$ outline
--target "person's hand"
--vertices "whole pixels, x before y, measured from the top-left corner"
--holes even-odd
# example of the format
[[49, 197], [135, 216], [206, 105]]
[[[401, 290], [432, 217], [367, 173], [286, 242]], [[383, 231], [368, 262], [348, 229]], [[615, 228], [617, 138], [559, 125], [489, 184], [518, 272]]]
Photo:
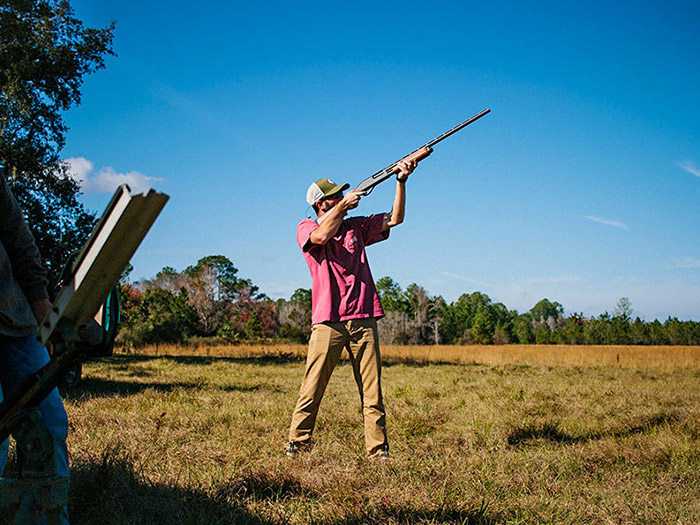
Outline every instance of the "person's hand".
[[31, 305], [33, 313], [38, 323], [41, 323], [51, 310], [51, 304], [49, 300], [45, 298], [34, 301]]
[[[51, 310], [52, 305], [48, 299], [45, 298], [34, 301], [31, 306], [33, 313], [39, 324], [45, 319]], [[46, 347], [50, 355], [53, 354], [53, 346], [50, 341], [46, 343]]]
[[400, 160], [397, 164], [399, 171], [397, 175], [397, 180], [400, 182], [405, 182], [410, 174], [414, 171], [417, 165], [417, 161], [413, 160], [413, 161]]
[[363, 191], [352, 190], [347, 192], [339, 203], [338, 205], [345, 211], [359, 207], [360, 198], [367, 193]]

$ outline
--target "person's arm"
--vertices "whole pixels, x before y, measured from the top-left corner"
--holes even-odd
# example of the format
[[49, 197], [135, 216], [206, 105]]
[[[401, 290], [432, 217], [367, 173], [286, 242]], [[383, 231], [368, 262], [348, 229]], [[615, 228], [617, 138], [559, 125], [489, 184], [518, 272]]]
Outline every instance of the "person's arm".
[[345, 216], [350, 209], [358, 208], [360, 198], [366, 192], [358, 192], [353, 190], [348, 192], [331, 210], [323, 214], [319, 219], [319, 226], [310, 234], [309, 238], [312, 243], [318, 245], [323, 245], [336, 235]]
[[[47, 281], [45, 269], [41, 263], [39, 252], [20, 208], [9, 187], [2, 171], [0, 171], [0, 241], [4, 250], [8, 257], [13, 269], [13, 276], [22, 290], [38, 323], [42, 322], [51, 309], [51, 305], [46, 288]], [[47, 348], [50, 354], [54, 351], [51, 343], [47, 343]]]
[[19, 284], [30, 304], [38, 300], [48, 298], [46, 272], [41, 262], [40, 255], [30, 230], [23, 216], [22, 212], [3, 175], [0, 175], [0, 239], [11, 262], [13, 270], [14, 277]]
[[417, 161], [410, 162], [402, 161], [397, 164], [400, 170], [397, 176], [396, 192], [395, 193], [393, 206], [391, 212], [385, 215], [382, 232], [403, 222], [405, 215], [405, 206], [406, 194], [405, 185], [409, 175], [416, 169]]

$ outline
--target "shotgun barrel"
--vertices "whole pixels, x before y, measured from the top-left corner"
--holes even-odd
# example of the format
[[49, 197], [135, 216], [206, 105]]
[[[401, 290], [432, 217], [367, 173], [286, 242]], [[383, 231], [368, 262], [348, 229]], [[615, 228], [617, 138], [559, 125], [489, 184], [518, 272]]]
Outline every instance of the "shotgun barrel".
[[397, 164], [402, 161], [414, 161], [419, 162], [430, 155], [433, 151], [432, 147], [472, 123], [489, 113], [491, 110], [487, 108], [477, 114], [471, 117], [415, 150], [406, 156], [400, 159], [362, 181], [355, 190], [358, 191], [364, 191], [368, 195], [377, 185], [386, 180], [398, 172]]

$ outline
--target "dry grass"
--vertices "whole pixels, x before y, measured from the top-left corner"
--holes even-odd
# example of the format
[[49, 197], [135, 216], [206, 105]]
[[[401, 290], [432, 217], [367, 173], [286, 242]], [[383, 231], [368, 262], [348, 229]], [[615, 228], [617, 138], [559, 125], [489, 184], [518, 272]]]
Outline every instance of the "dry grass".
[[[479, 364], [492, 365], [520, 364], [556, 366], [599, 366], [664, 370], [683, 369], [700, 370], [700, 346], [614, 346], [592, 345], [588, 346], [570, 345], [463, 345], [409, 346], [383, 345], [382, 356], [385, 361], [394, 361], [420, 363]], [[210, 346], [198, 347], [175, 345], [150, 346], [137, 350], [141, 355], [230, 357], [240, 358], [285, 356], [303, 358], [306, 354], [306, 346], [290, 344], [253, 345]]]
[[[71, 424], [70, 446], [74, 462], [70, 504], [73, 524], [210, 524], [215, 523], [332, 524], [411, 523], [692, 524], [700, 522], [700, 373], [696, 362], [681, 368], [682, 359], [669, 355], [661, 367], [654, 369], [648, 353], [635, 354], [636, 349], [596, 349], [597, 359], [587, 359], [592, 349], [493, 347], [439, 348], [387, 348], [383, 379], [393, 460], [384, 464], [365, 460], [358, 396], [349, 365], [342, 363], [335, 372], [324, 400], [312, 451], [290, 460], [281, 452], [303, 371], [302, 346], [200, 348], [200, 355], [174, 355], [187, 349], [159, 347], [157, 355], [125, 355], [86, 364], [84, 385], [65, 396]], [[537, 364], [549, 352], [564, 351], [547, 364]], [[615, 357], [617, 353], [644, 364], [635, 367]], [[684, 349], [678, 355], [696, 357], [698, 349]]]

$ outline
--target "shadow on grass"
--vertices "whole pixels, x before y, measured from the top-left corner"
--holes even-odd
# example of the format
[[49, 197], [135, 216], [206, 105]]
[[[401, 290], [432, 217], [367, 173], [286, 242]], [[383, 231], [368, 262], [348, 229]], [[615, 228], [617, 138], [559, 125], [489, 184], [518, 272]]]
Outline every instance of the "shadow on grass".
[[266, 522], [252, 514], [235, 498], [230, 497], [228, 493], [215, 491], [210, 494], [202, 490], [189, 490], [173, 485], [164, 485], [152, 483], [135, 471], [129, 461], [106, 453], [98, 462], [73, 465], [69, 498], [69, 512], [72, 524], [93, 525], [97, 523], [104, 525], [113, 524], [201, 524], [224, 523], [258, 524]]
[[73, 465], [69, 502], [69, 511], [72, 524], [137, 524], [257, 524], [270, 523], [281, 524], [308, 520], [314, 523], [331, 525], [397, 522], [402, 523], [453, 523], [482, 525], [503, 523], [498, 517], [489, 515], [486, 506], [471, 510], [447, 506], [436, 510], [415, 508], [410, 505], [377, 504], [364, 509], [339, 509], [338, 516], [314, 518], [306, 514], [299, 516], [298, 512], [307, 513], [308, 505], [299, 505], [299, 500], [305, 500], [315, 506], [329, 497], [305, 486], [292, 476], [282, 473], [271, 474], [263, 470], [246, 472], [224, 484], [206, 489], [188, 489], [172, 485], [152, 483], [134, 469], [132, 462], [117, 451], [105, 453], [93, 462], [81, 462]]
[[493, 525], [505, 523], [504, 517], [496, 515], [491, 515], [485, 506], [472, 510], [447, 507], [434, 510], [422, 509], [409, 506], [382, 506], [357, 516], [349, 516], [341, 520], [332, 521], [332, 525], [349, 524], [356, 525], [373, 523], [430, 523], [472, 525]]
[[[90, 398], [137, 395], [147, 390], [154, 390], [158, 392], [167, 393], [177, 389], [194, 389], [210, 388], [228, 392], [269, 391], [273, 393], [281, 393], [281, 389], [276, 385], [256, 384], [250, 385], [242, 384], [216, 385], [199, 381], [191, 381], [161, 382], [145, 380], [159, 374], [147, 369], [140, 369], [134, 365], [152, 362], [168, 361], [187, 366], [208, 366], [215, 362], [221, 362], [267, 366], [302, 362], [304, 358], [290, 353], [264, 355], [253, 357], [174, 356], [132, 355], [117, 355], [102, 359], [101, 363], [113, 370], [123, 372], [130, 377], [144, 380], [136, 381], [111, 380], [95, 377], [84, 377], [78, 386], [62, 389], [61, 395], [66, 399], [75, 400]], [[399, 364], [420, 368], [428, 366], [451, 365], [453, 363], [404, 361], [393, 359], [384, 364], [385, 368]], [[342, 360], [340, 364], [348, 364], [348, 360]]]
[[[230, 384], [226, 385], [210, 384], [202, 380], [169, 382], [145, 381], [132, 381], [110, 380], [93, 377], [84, 377], [77, 387], [62, 388], [61, 393], [63, 398], [71, 400], [79, 400], [86, 397], [91, 398], [135, 395], [147, 390], [154, 390], [158, 392], [166, 393], [178, 389], [190, 389], [197, 390], [208, 388], [228, 392], [241, 392], [268, 391], [274, 393], [278, 393], [282, 391], [278, 386], [262, 384]], [[285, 363], [299, 361], [299, 358], [290, 354], [266, 355], [253, 358], [194, 356], [156, 356], [134, 355], [118, 355], [102, 359], [101, 362], [115, 371], [123, 372], [131, 378], [150, 378], [159, 375], [151, 370], [135, 368], [131, 365], [168, 360], [178, 364], [193, 366], [207, 366], [212, 364], [215, 360], [234, 363], [265, 365]]]
[[112, 356], [108, 358], [104, 358], [104, 361], [117, 365], [125, 365], [144, 362], [168, 360], [180, 364], [184, 364], [192, 366], [206, 366], [210, 365], [214, 362], [224, 362], [254, 364], [282, 364], [292, 362], [302, 361], [304, 357], [288, 352], [275, 353], [263, 354], [258, 356], [248, 357], [218, 356], [189, 356], [167, 355], [120, 354]]
[[268, 391], [275, 393], [280, 392], [280, 388], [274, 385], [255, 384], [249, 385], [244, 384], [212, 385], [196, 381], [192, 382], [173, 382], [167, 383], [107, 380], [101, 378], [85, 377], [78, 386], [61, 392], [64, 399], [77, 401], [88, 398], [115, 397], [136, 395], [147, 390], [153, 390], [160, 393], [167, 393], [179, 389], [200, 390], [204, 388], [226, 392], [245, 392]]
[[602, 433], [596, 432], [574, 435], [564, 432], [554, 423], [545, 423], [538, 425], [527, 425], [513, 430], [508, 436], [507, 441], [510, 446], [524, 446], [549, 442], [566, 445], [580, 443], [584, 443], [609, 437], [626, 437], [647, 433], [661, 426], [678, 422], [680, 418], [675, 414], [659, 414], [645, 419], [638, 425]]
[[437, 366], [473, 366], [478, 364], [476, 363], [459, 364], [453, 362], [438, 360], [433, 361], [423, 360], [419, 360], [407, 358], [393, 357], [382, 357], [382, 368], [389, 368], [394, 366], [401, 365], [410, 368], [423, 368]]
[[[302, 362], [306, 359], [305, 355], [284, 352], [266, 354], [250, 357], [208, 356], [180, 356], [158, 355], [126, 354], [119, 354], [103, 360], [112, 364], [118, 369], [126, 370], [130, 364], [162, 360], [169, 360], [177, 363], [193, 366], [210, 366], [214, 361], [223, 362], [249, 364], [273, 365]], [[483, 367], [488, 366], [478, 362], [466, 363], [457, 363], [446, 360], [433, 360], [417, 359], [408, 357], [382, 356], [382, 367], [388, 367], [399, 365], [421, 368], [432, 366], [456, 365], [463, 366], [478, 366]], [[343, 353], [341, 357], [341, 364], [348, 361], [347, 354]], [[529, 368], [529, 365], [515, 365], [519, 368]]]

